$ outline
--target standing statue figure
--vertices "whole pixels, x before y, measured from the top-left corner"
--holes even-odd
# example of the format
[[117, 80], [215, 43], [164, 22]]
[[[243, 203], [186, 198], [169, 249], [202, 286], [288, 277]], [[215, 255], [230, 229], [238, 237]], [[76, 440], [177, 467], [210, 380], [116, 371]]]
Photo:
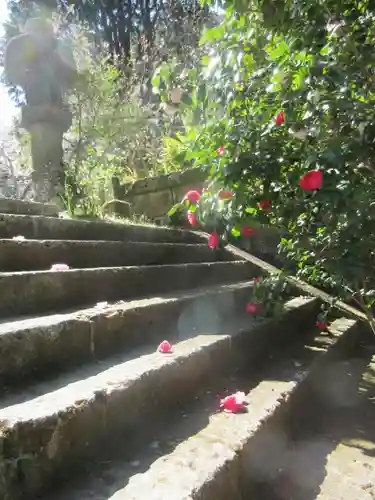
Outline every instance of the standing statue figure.
[[9, 41], [6, 47], [4, 65], [6, 77], [10, 84], [21, 87], [25, 93], [26, 105], [22, 107], [22, 115], [21, 126], [30, 132], [31, 138], [31, 150], [33, 170], [32, 178], [35, 201], [58, 203], [61, 207], [61, 198], [64, 188], [63, 150], [62, 146], [63, 134], [70, 128], [72, 121], [72, 114], [63, 102], [64, 92], [73, 86], [77, 75], [76, 68], [71, 50], [63, 45], [56, 37], [52, 24], [49, 20], [42, 18], [33, 18], [26, 22], [23, 32]]

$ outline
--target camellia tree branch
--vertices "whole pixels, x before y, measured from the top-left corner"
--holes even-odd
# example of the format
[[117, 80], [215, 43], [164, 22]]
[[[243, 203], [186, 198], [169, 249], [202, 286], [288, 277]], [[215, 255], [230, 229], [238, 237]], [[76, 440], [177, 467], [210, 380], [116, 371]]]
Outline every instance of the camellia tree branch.
[[[375, 232], [375, 178], [371, 167], [375, 153], [375, 6], [374, 1], [262, 0], [247, 3], [234, 0], [224, 3], [225, 19], [221, 25], [205, 32], [202, 39], [207, 51], [190, 92], [191, 98], [186, 107], [190, 115], [196, 110], [197, 121], [189, 129], [190, 147], [187, 157], [198, 165], [210, 166], [213, 185], [218, 187], [210, 190], [189, 208], [197, 217], [189, 220], [211, 229], [211, 246], [218, 246], [230, 236], [241, 236], [244, 227], [251, 228], [260, 223], [268, 225], [283, 233], [279, 249], [297, 277], [327, 290], [342, 300], [354, 303], [366, 314], [374, 331], [375, 275], [374, 242]], [[231, 195], [222, 201], [217, 189], [230, 191]], [[168, 81], [173, 81], [173, 74], [168, 74]], [[217, 109], [223, 110], [218, 117]]]

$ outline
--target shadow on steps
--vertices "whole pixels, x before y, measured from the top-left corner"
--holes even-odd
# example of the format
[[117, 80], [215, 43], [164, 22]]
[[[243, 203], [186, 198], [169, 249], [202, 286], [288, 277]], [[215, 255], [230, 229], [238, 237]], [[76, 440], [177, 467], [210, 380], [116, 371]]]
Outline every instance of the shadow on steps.
[[360, 340], [347, 358], [335, 360], [313, 379], [301, 398], [295, 398], [286, 412], [277, 419], [272, 419], [262, 428], [254, 439], [247, 457], [243, 459], [243, 492], [239, 498], [249, 500], [310, 500], [323, 498], [329, 500], [360, 498], [365, 500], [374, 498], [375, 492], [375, 341], [374, 335], [362, 333]]

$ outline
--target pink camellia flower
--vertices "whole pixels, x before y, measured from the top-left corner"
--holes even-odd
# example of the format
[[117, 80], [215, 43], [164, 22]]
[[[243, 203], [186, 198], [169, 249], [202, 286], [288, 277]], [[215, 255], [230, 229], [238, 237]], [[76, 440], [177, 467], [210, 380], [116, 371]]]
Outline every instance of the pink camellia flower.
[[25, 240], [25, 237], [21, 235], [17, 235], [19, 236], [14, 236], [12, 239], [16, 241], [21, 241]]
[[223, 190], [219, 192], [219, 199], [224, 200], [225, 200], [229, 199], [233, 197], [233, 192], [229, 191], [228, 191]]
[[209, 248], [214, 249], [215, 249], [218, 247], [220, 240], [219, 236], [217, 232], [212, 232], [214, 233], [211, 233], [208, 239], [208, 244]]
[[191, 211], [188, 211], [187, 214], [187, 218], [191, 226], [197, 226], [198, 222], [198, 221], [197, 217], [195, 213]]
[[281, 111], [276, 117], [275, 121], [276, 125], [280, 126], [280, 125], [284, 124], [285, 120], [285, 115], [283, 111]]
[[192, 190], [188, 191], [185, 197], [187, 199], [191, 202], [195, 203], [199, 201], [200, 199], [200, 193], [196, 190]]
[[255, 229], [251, 228], [247, 226], [243, 226], [241, 229], [241, 232], [242, 236], [247, 237], [248, 237], [255, 234], [256, 233]]
[[253, 302], [248, 302], [246, 306], [246, 313], [249, 314], [254, 314], [256, 313], [258, 309], [257, 304]]
[[243, 392], [238, 392], [236, 393], [228, 396], [220, 400], [220, 409], [228, 413], [236, 413], [244, 408], [245, 398], [245, 393]]
[[165, 340], [161, 342], [158, 347], [158, 351], [165, 354], [168, 353], [172, 353], [172, 347], [170, 343], [166, 340]]
[[258, 207], [263, 210], [266, 211], [270, 210], [270, 201], [266, 199], [258, 203]]
[[225, 151], [225, 150], [224, 146], [220, 146], [216, 151], [216, 152], [220, 157], [223, 156], [223, 155]]
[[70, 269], [70, 267], [66, 264], [61, 263], [57, 263], [52, 265], [51, 268], [52, 271], [65, 271]]
[[327, 323], [326, 323], [322, 321], [318, 320], [316, 323], [316, 327], [317, 326], [319, 330], [323, 331], [327, 330], [328, 326]]
[[306, 191], [312, 191], [321, 188], [323, 181], [323, 175], [322, 171], [318, 170], [311, 170], [302, 176], [299, 183], [300, 187]]

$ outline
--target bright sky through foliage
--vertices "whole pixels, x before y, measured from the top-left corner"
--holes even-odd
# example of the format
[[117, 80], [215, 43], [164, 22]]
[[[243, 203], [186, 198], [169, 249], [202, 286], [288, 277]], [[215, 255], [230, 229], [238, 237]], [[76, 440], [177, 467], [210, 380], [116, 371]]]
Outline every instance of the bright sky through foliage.
[[[16, 112], [15, 107], [8, 95], [6, 88], [0, 84], [0, 139], [2, 139], [4, 134], [6, 134], [10, 127], [12, 122], [12, 119]], [[7, 9], [6, 0], [0, 0], [0, 36], [4, 35], [3, 34], [3, 24], [7, 18]]]

